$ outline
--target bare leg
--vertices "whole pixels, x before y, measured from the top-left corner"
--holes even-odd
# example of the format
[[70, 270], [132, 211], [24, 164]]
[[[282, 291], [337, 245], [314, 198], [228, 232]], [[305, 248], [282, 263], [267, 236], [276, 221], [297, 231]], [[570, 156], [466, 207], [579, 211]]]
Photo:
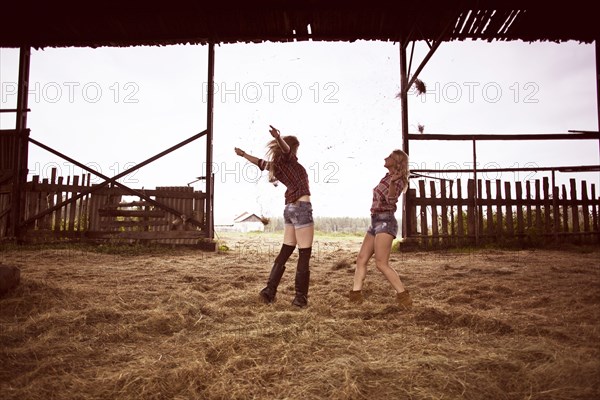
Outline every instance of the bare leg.
[[364, 238], [357, 258], [353, 286], [353, 291], [358, 291], [362, 290], [363, 283], [366, 277], [367, 271], [367, 265], [370, 259], [374, 252], [375, 237], [367, 233]]
[[[308, 248], [312, 247], [313, 240], [314, 236], [314, 225], [296, 229], [295, 228], [294, 237], [294, 241], [297, 241], [299, 249]], [[293, 231], [293, 226], [292, 229]], [[284, 236], [285, 238], [285, 233]]]
[[296, 231], [293, 225], [286, 225], [288, 224], [284, 225], [284, 236], [283, 243], [290, 246], [296, 246], [297, 242], [296, 235]]
[[379, 271], [381, 271], [386, 278], [392, 285], [398, 294], [406, 290], [399, 277], [398, 273], [389, 265], [389, 260], [393, 239], [394, 239], [392, 235], [385, 233], [378, 233], [374, 240], [374, 250], [376, 265]]

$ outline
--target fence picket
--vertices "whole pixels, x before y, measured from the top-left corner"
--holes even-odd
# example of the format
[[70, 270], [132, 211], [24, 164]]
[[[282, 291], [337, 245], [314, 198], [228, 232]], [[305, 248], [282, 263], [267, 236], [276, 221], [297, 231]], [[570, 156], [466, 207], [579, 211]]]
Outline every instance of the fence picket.
[[[69, 216], [68, 231], [70, 232], [74, 232], [75, 230], [75, 219], [77, 211], [79, 200], [72, 203], [70, 205], [70, 211]], [[75, 175], [74, 177], [73, 175], [73, 185], [74, 187], [78, 187], [79, 183], [79, 176]], [[76, 191], [73, 191], [71, 197], [75, 197]]]
[[[426, 204], [422, 204], [420, 208], [420, 219], [421, 231], [421, 235], [426, 236], [428, 235], [427, 218], [427, 206]], [[420, 194], [421, 192], [426, 199], [425, 188], [425, 184], [424, 180], [420, 180], [419, 182], [419, 186]]]
[[448, 209], [447, 205], [446, 186], [446, 180], [441, 181], [440, 189], [441, 211], [441, 221], [442, 235], [447, 237], [448, 233]]
[[461, 180], [457, 178], [457, 231], [457, 235], [460, 239], [464, 236], [463, 217], [463, 211], [462, 207], [463, 203], [462, 194], [462, 189]]
[[[432, 234], [435, 238], [439, 236], [438, 225], [438, 219], [437, 206], [433, 203], [431, 207], [432, 211]], [[435, 183], [434, 181], [430, 181], [430, 190], [431, 196], [432, 198], [436, 198], [436, 190]]]
[[542, 197], [541, 184], [539, 179], [535, 179], [535, 193], [536, 197], [535, 208], [535, 214], [536, 218], [535, 225], [536, 231], [538, 234], [543, 232], [542, 213], [541, 211], [542, 207], [542, 201], [543, 201]]
[[475, 235], [475, 226], [477, 222], [475, 220], [475, 182], [472, 178], [467, 181], [467, 233], [470, 237]]
[[506, 215], [506, 230], [509, 236], [514, 236], [513, 214], [512, 209], [512, 204], [511, 187], [510, 182], [505, 182], [505, 193]]
[[570, 179], [571, 195], [571, 200], [572, 222], [572, 232], [578, 233], [580, 232], [579, 219], [579, 212], [577, 203], [576, 184], [575, 179]]
[[582, 204], [581, 208], [583, 219], [583, 231], [585, 232], [589, 232], [590, 230], [589, 212], [588, 205], [587, 184], [585, 180], [581, 180], [581, 188], [582, 192], [581, 196]]
[[[598, 216], [598, 209], [596, 203], [596, 199], [597, 201], [596, 195], [595, 184], [591, 184], [591, 199], [595, 201], [592, 202], [592, 222], [593, 230], [595, 231], [599, 231]], [[600, 200], [600, 198], [597, 199]]]
[[515, 184], [516, 196], [516, 204], [517, 226], [517, 234], [521, 236], [524, 232], [523, 208], [522, 197], [523, 199], [522, 182], [518, 180]]
[[491, 181], [487, 179], [485, 183], [486, 191], [486, 204], [487, 204], [486, 208], [487, 228], [487, 232], [488, 236], [493, 236], [495, 231], [494, 228], [494, 220], [493, 213], [492, 200]]
[[478, 223], [478, 235], [482, 235], [484, 232], [483, 206], [481, 199], [483, 197], [482, 193], [482, 180], [478, 178], [477, 183], [477, 191], [476, 193], [478, 205], [477, 218], [476, 216]]
[[532, 209], [531, 205], [532, 205], [531, 199], [532, 201], [531, 186], [530, 181], [526, 181], [526, 193], [527, 199], [526, 204], [527, 228], [529, 231], [533, 227], [532, 214]]
[[568, 233], [569, 231], [569, 205], [566, 187], [563, 183], [562, 188], [562, 205], [563, 227], [563, 232]]
[[503, 212], [502, 207], [503, 203], [501, 185], [501, 181], [496, 179], [496, 235], [499, 240], [502, 236], [503, 232]]
[[544, 233], [552, 233], [551, 216], [551, 209], [552, 211], [551, 203], [551, 197], [549, 181], [548, 177], [543, 177], [543, 197], [544, 219]]

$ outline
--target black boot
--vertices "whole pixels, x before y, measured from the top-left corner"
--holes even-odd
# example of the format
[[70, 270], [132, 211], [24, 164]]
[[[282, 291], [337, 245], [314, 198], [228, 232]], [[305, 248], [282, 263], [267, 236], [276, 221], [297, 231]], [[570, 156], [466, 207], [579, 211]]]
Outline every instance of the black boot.
[[296, 294], [294, 299], [292, 302], [293, 305], [302, 308], [307, 306], [308, 291], [310, 278], [309, 264], [312, 248], [299, 249], [299, 257], [295, 280], [295, 288]]
[[268, 279], [267, 286], [261, 290], [260, 295], [262, 299], [265, 303], [271, 303], [275, 301], [276, 291], [285, 270], [285, 264], [295, 249], [295, 246], [283, 244], [281, 250], [276, 258]]
[[276, 294], [277, 288], [279, 284], [283, 274], [285, 270], [285, 265], [275, 263], [272, 268], [268, 279], [267, 286], [261, 290], [260, 295], [262, 299], [265, 303], [271, 303], [275, 301]]

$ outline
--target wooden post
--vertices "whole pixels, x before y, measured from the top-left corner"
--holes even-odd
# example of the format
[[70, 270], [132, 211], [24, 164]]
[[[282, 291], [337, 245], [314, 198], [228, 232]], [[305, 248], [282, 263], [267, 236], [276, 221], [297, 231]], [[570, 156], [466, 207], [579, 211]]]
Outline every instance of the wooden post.
[[212, 239], [214, 238], [213, 221], [214, 216], [213, 175], [212, 167], [213, 153], [213, 121], [214, 99], [214, 43], [210, 43], [208, 50], [208, 89], [207, 100], [207, 130], [206, 153], [206, 196], [206, 226], [207, 238]]
[[[592, 210], [592, 230], [598, 234], [600, 229], [599, 230], [598, 215], [598, 210], [597, 206], [598, 200], [596, 197], [596, 193], [595, 184], [591, 184], [591, 188]], [[599, 240], [600, 239], [600, 235], [598, 235]]]
[[[597, 119], [598, 129], [600, 132], [600, 44], [598, 39], [596, 39], [595, 42], [596, 71], [597, 97]], [[600, 151], [600, 138], [599, 140], [599, 153]]]
[[472, 220], [475, 239], [475, 244], [477, 247], [479, 240], [478, 207], [478, 202], [479, 194], [477, 184], [477, 168], [476, 143], [476, 139], [474, 135], [472, 141], [473, 163], [473, 199]]
[[27, 180], [28, 148], [27, 116], [29, 85], [30, 59], [31, 52], [30, 47], [21, 47], [19, 59], [19, 77], [17, 99], [16, 122], [16, 138], [13, 151], [14, 152], [13, 183], [11, 205], [11, 225], [10, 230], [12, 235], [19, 241], [22, 235], [20, 226], [23, 219], [24, 199], [21, 192], [21, 187]]
[[[409, 156], [408, 121], [408, 89], [407, 85], [408, 81], [407, 76], [406, 49], [408, 43], [407, 39], [401, 39], [399, 45], [400, 69], [400, 90], [401, 116], [402, 142], [402, 150]], [[417, 228], [410, 226], [410, 217], [407, 216], [408, 211], [411, 209], [410, 198], [405, 191], [402, 197], [402, 238], [406, 238], [408, 234]]]
[[407, 194], [407, 198], [410, 200], [406, 203], [410, 205], [407, 211], [407, 220], [408, 218], [407, 225], [412, 229], [407, 235], [416, 235], [416, 223], [417, 219], [416, 210], [415, 200], [416, 196], [416, 189], [408, 189]]

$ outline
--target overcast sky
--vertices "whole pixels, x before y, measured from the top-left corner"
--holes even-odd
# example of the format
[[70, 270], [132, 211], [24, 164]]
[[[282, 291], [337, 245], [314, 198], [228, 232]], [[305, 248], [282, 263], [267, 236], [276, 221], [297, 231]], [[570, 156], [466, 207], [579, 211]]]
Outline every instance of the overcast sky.
[[[215, 47], [215, 81], [214, 142], [216, 223], [227, 223], [246, 210], [271, 217], [282, 215], [284, 187], [270, 185], [265, 175], [234, 154], [235, 145], [259, 157], [265, 154], [269, 124], [300, 138], [299, 158], [309, 173], [315, 216], [368, 216], [372, 189], [384, 174], [383, 160], [394, 148], [401, 148], [398, 44], [381, 42], [332, 43], [303, 42], [223, 45]], [[207, 46], [169, 46], [159, 47], [56, 49], [34, 50], [31, 57], [29, 125], [32, 137], [110, 176], [115, 175], [206, 128]], [[459, 42], [442, 44], [419, 77], [427, 84], [427, 95], [409, 95], [409, 127], [413, 133], [421, 123], [426, 133], [565, 133], [569, 130], [598, 130], [594, 46], [575, 43]], [[599, 164], [599, 144], [593, 141], [555, 142], [481, 142], [478, 146], [479, 167], [518, 167]], [[133, 188], [186, 185], [205, 173], [205, 139], [201, 139], [121, 180]], [[412, 168], [471, 168], [471, 143], [422, 141], [411, 142], [410, 155]], [[1, 108], [13, 108], [16, 103], [18, 49], [0, 49]], [[30, 175], [49, 177], [52, 165], [58, 167], [62, 176], [82, 172], [31, 144], [29, 163]], [[509, 181], [542, 178], [543, 173], [493, 174], [482, 177]], [[424, 43], [417, 43], [412, 72], [428, 50]], [[595, 183], [599, 193], [600, 173], [576, 174], [576, 178]], [[14, 128], [14, 115], [1, 113], [0, 128]], [[573, 176], [557, 175], [559, 184]], [[203, 191], [203, 183], [195, 182], [192, 186]]]

